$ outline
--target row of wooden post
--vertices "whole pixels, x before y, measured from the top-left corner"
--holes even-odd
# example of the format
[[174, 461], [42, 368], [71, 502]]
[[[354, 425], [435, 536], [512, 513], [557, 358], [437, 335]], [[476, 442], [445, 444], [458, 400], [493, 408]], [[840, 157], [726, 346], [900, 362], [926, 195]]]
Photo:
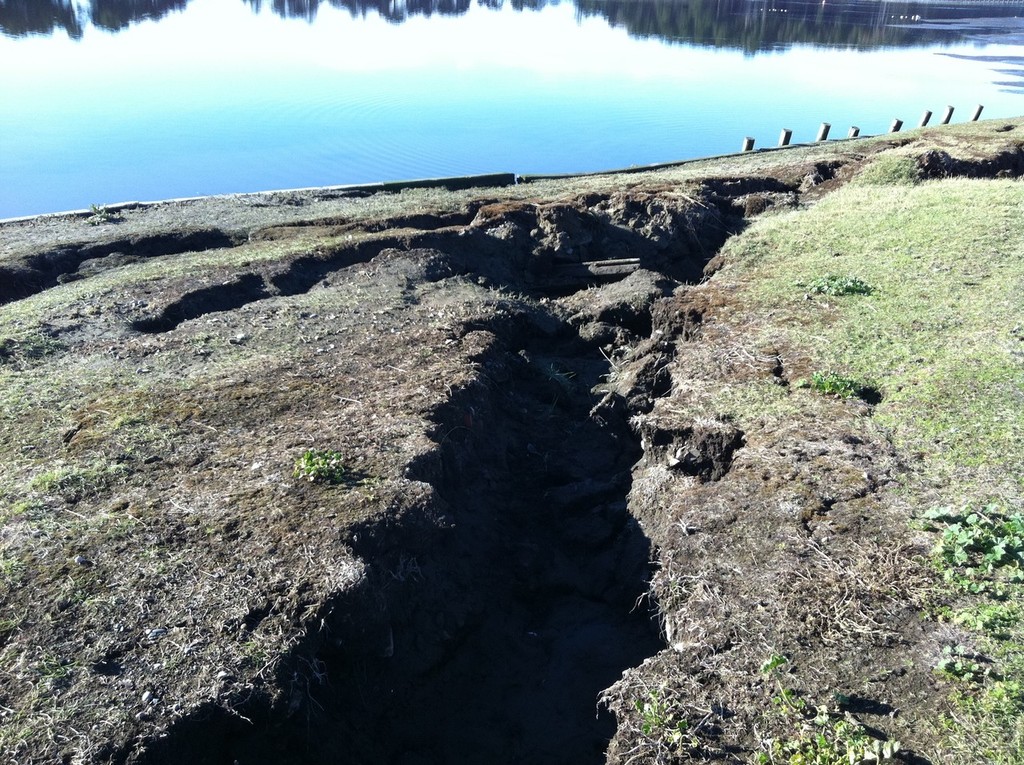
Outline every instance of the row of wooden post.
[[[821, 123], [815, 142], [822, 142], [827, 140], [831, 127], [830, 123]], [[793, 131], [789, 129], [782, 129], [780, 136], [778, 146], [783, 147], [790, 145]], [[754, 150], [755, 138], [747, 136], [743, 142], [743, 153]], [[954, 106], [947, 106], [940, 124], [945, 125], [951, 120], [954, 110]], [[889, 133], [899, 132], [903, 126], [903, 121], [899, 119], [894, 119], [890, 126]], [[924, 128], [930, 122], [933, 112], [926, 110], [923, 114], [919, 126]], [[860, 127], [852, 126], [849, 130], [847, 138], [858, 138], [860, 133]], [[971, 121], [978, 121], [983, 109], [983, 105], [978, 105], [973, 114]]]

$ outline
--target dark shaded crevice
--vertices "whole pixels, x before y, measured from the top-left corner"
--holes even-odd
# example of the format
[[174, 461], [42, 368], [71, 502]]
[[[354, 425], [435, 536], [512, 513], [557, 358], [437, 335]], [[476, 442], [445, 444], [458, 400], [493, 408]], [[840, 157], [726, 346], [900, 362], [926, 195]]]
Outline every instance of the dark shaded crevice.
[[480, 204], [472, 204], [466, 210], [442, 214], [433, 214], [425, 213], [401, 216], [375, 222], [366, 227], [366, 231], [379, 232], [392, 229], [411, 228], [423, 231], [433, 231], [447, 227], [468, 225], [474, 218]]
[[467, 225], [475, 217], [476, 211], [483, 203], [475, 201], [468, 204], [465, 209], [444, 213], [421, 213], [366, 220], [336, 217], [318, 218], [314, 221], [306, 221], [276, 224], [253, 233], [251, 240], [276, 240], [308, 233], [323, 233], [328, 232], [333, 235], [343, 235], [347, 233], [362, 235], [387, 232], [404, 229], [414, 229], [420, 231], [434, 231], [445, 228]]
[[132, 327], [137, 331], [148, 333], [160, 333], [174, 330], [183, 323], [211, 313], [237, 309], [249, 304], [272, 297], [304, 294], [330, 275], [350, 266], [368, 262], [389, 246], [399, 243], [396, 239], [388, 238], [362, 242], [353, 245], [331, 249], [321, 248], [308, 255], [294, 259], [281, 268], [269, 273], [248, 272], [224, 282], [188, 292], [165, 307], [155, 316], [134, 321]]
[[[171, 331], [184, 322], [212, 312], [234, 309], [270, 297], [304, 294], [336, 272], [371, 260], [389, 249], [435, 251], [447, 265], [424, 275], [426, 279], [441, 278], [454, 270], [487, 278], [493, 282], [540, 295], [567, 295], [591, 285], [616, 281], [641, 268], [658, 271], [680, 281], [699, 281], [706, 263], [741, 222], [743, 213], [713, 199], [668, 206], [648, 195], [639, 200], [599, 198], [596, 208], [584, 208], [568, 203], [547, 204], [507, 203], [479, 206], [470, 225], [378, 236], [351, 244], [319, 249], [290, 261], [265, 274], [249, 273], [226, 282], [186, 293], [152, 317], [138, 320], [132, 326], [139, 331], [151, 333]], [[631, 331], [646, 332], [648, 323], [646, 316], [625, 317]]]
[[159, 316], [133, 322], [133, 328], [140, 332], [155, 333], [170, 331], [184, 322], [213, 312], [233, 310], [253, 302], [271, 296], [261, 275], [248, 273], [227, 282], [190, 292], [164, 309]]
[[81, 266], [88, 262], [93, 272], [103, 270], [105, 265], [115, 267], [134, 260], [220, 248], [234, 247], [245, 241], [245, 237], [214, 228], [200, 228], [150, 235], [135, 236], [88, 244], [73, 243], [39, 253], [14, 259], [0, 268], [0, 305], [28, 297], [67, 281], [85, 276], [77, 273]]
[[798, 184], [789, 183], [780, 179], [764, 176], [756, 176], [754, 177], [727, 177], [702, 179], [701, 185], [714, 194], [721, 197], [734, 198], [754, 193], [786, 193], [798, 190]]
[[[278, 266], [271, 273], [249, 275], [187, 293], [152, 317], [135, 321], [135, 330], [151, 333], [171, 331], [185, 321], [271, 297], [300, 295], [324, 282], [332, 274], [355, 265], [369, 262], [387, 250], [432, 250], [446, 265], [425, 273], [424, 279], [442, 278], [454, 272], [472, 274], [533, 295], [568, 296], [586, 287], [617, 281], [640, 269], [660, 272], [668, 280], [696, 283], [724, 242], [745, 226], [745, 209], [730, 194], [791, 188], [773, 179], [719, 179], [689, 196], [666, 200], [652, 193], [590, 194], [572, 200], [546, 203], [477, 201], [458, 213], [401, 216], [378, 223], [382, 232], [354, 243], [320, 248]], [[648, 333], [648, 315], [607, 318], [642, 336]], [[394, 230], [394, 226], [414, 226], [419, 230]], [[286, 227], [263, 232], [268, 236], [285, 231]], [[324, 230], [322, 222], [309, 228]]]
[[701, 278], [704, 266], [728, 238], [742, 228], [743, 210], [703, 188], [688, 196], [666, 197], [650, 192], [633, 191], [604, 195], [594, 194], [572, 200], [549, 203], [504, 202], [482, 206], [468, 229], [505, 244], [514, 255], [516, 282], [540, 294], [566, 296], [588, 286], [616, 281], [639, 269], [655, 271], [680, 282], [695, 282]]
[[[332, 275], [352, 266], [368, 263], [381, 254], [398, 247], [407, 247], [419, 241], [438, 241], [434, 235], [425, 234], [419, 237], [383, 237], [335, 248], [319, 248], [308, 255], [300, 256], [269, 272], [249, 272], [224, 282], [187, 292], [151, 317], [134, 321], [131, 326], [137, 331], [148, 333], [160, 333], [174, 330], [183, 323], [211, 313], [236, 309], [264, 299], [305, 294]], [[428, 281], [450, 275], [451, 270], [446, 268], [434, 269], [427, 268], [423, 276]]]
[[268, 280], [275, 295], [288, 296], [306, 293], [325, 278], [331, 274], [353, 265], [368, 262], [386, 248], [395, 244], [394, 240], [383, 241], [374, 240], [335, 250], [315, 252], [309, 255], [300, 257], [288, 263], [286, 268], [278, 270], [269, 276]]
[[452, 275], [453, 271], [448, 263], [454, 259], [447, 253], [460, 250], [456, 231], [445, 230], [440, 232], [424, 231], [377, 237], [348, 246], [319, 249], [310, 254], [291, 261], [283, 268], [275, 270], [268, 279], [276, 295], [289, 296], [304, 294], [325, 281], [330, 276], [353, 266], [368, 263], [382, 256], [398, 253], [419, 251], [425, 260], [422, 278], [427, 281], [434, 281]]
[[472, 329], [497, 335], [480, 357], [478, 381], [459, 391], [434, 413], [436, 449], [409, 468], [409, 475], [434, 487], [431, 501], [353, 531], [348, 543], [367, 564], [367, 577], [321, 609], [311, 623], [319, 623], [284, 663], [274, 683], [286, 691], [274, 706], [264, 696], [220, 701], [252, 721], [251, 727], [213, 707], [175, 726], [167, 737], [128, 762], [151, 764], [188, 761], [198, 763], [552, 763], [601, 763], [616, 726], [612, 714], [597, 709], [598, 696], [626, 670], [664, 647], [644, 596], [650, 575], [651, 546], [627, 508], [632, 466], [642, 457], [640, 447], [625, 421], [611, 427], [588, 415], [594, 402], [589, 390], [608, 363], [581, 344], [568, 324], [546, 334], [532, 330], [541, 319], [522, 317]]
[[923, 179], [935, 179], [949, 177], [988, 178], [1019, 178], [1024, 176], [1024, 145], [1018, 145], [1012, 149], [1008, 149], [991, 157], [983, 159], [956, 159], [943, 150], [930, 150], [920, 155], [917, 159], [918, 174]]
[[123, 666], [120, 661], [122, 655], [122, 651], [116, 650], [110, 650], [100, 658], [90, 664], [89, 669], [94, 673], [108, 677], [115, 677], [121, 675], [123, 671]]
[[[247, 719], [232, 714], [221, 705], [211, 702], [193, 713], [190, 717], [175, 724], [172, 736], [150, 743], [142, 760], [135, 759], [127, 752], [112, 753], [110, 761], [114, 765], [123, 765], [134, 762], [171, 763], [199, 762], [222, 763], [242, 762], [239, 757], [245, 758], [253, 749], [260, 752], [261, 758], [273, 756], [274, 748], [255, 749], [266, 745], [261, 742], [251, 742], [253, 737], [252, 729], [257, 722], [267, 723], [266, 715], [254, 715]], [[249, 703], [245, 708], [250, 713], [255, 704]], [[217, 730], [217, 735], [210, 735], [210, 730]], [[254, 761], [269, 762], [268, 758]]]
[[[614, 718], [596, 710], [597, 695], [624, 671], [663, 647], [655, 624], [640, 601], [649, 577], [650, 546], [626, 507], [633, 465], [641, 455], [637, 442], [625, 427], [612, 433], [588, 417], [596, 365], [570, 337], [504, 336], [481, 363], [486, 382], [463, 391], [437, 413], [436, 457], [411, 469], [414, 475], [433, 484], [447, 509], [448, 529], [416, 558], [421, 582], [394, 589], [389, 608], [395, 655], [353, 675], [365, 678], [352, 720], [376, 719], [388, 737], [376, 738], [364, 761], [389, 762], [599, 763], [614, 731]], [[394, 570], [411, 549], [394, 550], [386, 540], [362, 536], [356, 551]], [[420, 677], [409, 672], [400, 657], [425, 669]]]

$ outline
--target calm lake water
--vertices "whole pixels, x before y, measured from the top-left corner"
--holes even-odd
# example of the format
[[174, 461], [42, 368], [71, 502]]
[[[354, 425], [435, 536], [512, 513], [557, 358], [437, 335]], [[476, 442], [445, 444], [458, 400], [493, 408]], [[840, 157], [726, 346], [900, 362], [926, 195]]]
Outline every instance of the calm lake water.
[[793, 141], [811, 141], [821, 121], [832, 122], [835, 137], [857, 124], [864, 134], [884, 132], [895, 117], [914, 127], [923, 111], [957, 107], [953, 122], [968, 119], [978, 103], [988, 118], [1024, 114], [1024, 2], [944, 4], [775, 0], [514, 0], [272, 0], [0, 0], [0, 218], [135, 200], [491, 172], [549, 173], [593, 171], [738, 151], [745, 135], [756, 137], [758, 147], [775, 145], [781, 127], [793, 129]]

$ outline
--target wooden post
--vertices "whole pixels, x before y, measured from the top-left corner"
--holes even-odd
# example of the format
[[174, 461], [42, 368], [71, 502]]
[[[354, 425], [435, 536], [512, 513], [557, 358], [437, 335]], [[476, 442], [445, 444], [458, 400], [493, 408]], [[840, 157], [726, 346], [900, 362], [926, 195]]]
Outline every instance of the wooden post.
[[954, 111], [954, 106], [948, 105], [945, 111], [942, 119], [940, 124], [944, 125], [948, 124], [950, 121]]
[[790, 143], [792, 135], [792, 130], [788, 129], [782, 129], [779, 140], [779, 146], [781, 147], [788, 146]]
[[859, 133], [860, 129], [858, 126], [851, 126], [848, 133], [848, 138], [855, 138], [859, 137]]
[[819, 142], [826, 141], [831, 127], [830, 123], [821, 123], [817, 136], [816, 140]]
[[755, 142], [755, 139], [752, 137], [744, 137], [742, 152], [748, 152], [753, 150]]
[[970, 121], [978, 121], [981, 115], [982, 111], [984, 107], [982, 105], [978, 105]]
[[928, 110], [925, 110], [922, 116], [921, 122], [920, 123], [920, 127], [926, 127], [932, 116], [932, 112]]
[[894, 119], [893, 123], [891, 124], [889, 132], [894, 133], [899, 132], [903, 124], [902, 120], [898, 119]]

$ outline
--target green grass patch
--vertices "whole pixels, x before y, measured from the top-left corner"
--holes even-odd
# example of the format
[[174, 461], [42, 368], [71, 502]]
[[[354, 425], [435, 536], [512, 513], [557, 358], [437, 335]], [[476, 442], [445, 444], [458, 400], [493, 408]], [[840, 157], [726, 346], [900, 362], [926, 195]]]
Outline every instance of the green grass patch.
[[0, 594], [5, 594], [21, 582], [25, 575], [26, 571], [26, 567], [24, 563], [21, 559], [14, 557], [9, 557], [5, 554], [0, 554]]
[[1008, 513], [999, 505], [991, 504], [979, 509], [968, 507], [958, 511], [941, 508], [924, 513], [922, 527], [937, 533], [938, 541], [933, 552], [934, 563], [951, 587], [962, 595], [940, 615], [970, 633], [972, 646], [957, 645], [945, 646], [935, 670], [951, 684], [956, 713], [943, 720], [950, 749], [965, 762], [976, 761], [1006, 765], [1020, 765], [1024, 748], [1024, 568], [1024, 518], [1018, 513]]
[[844, 276], [830, 274], [807, 282], [797, 282], [797, 286], [804, 288], [810, 294], [818, 294], [830, 296], [861, 295], [870, 295], [874, 290], [870, 285], [856, 277]]
[[69, 502], [78, 502], [84, 498], [98, 494], [105, 490], [127, 473], [127, 468], [123, 465], [106, 461], [101, 459], [85, 465], [73, 464], [59, 465], [36, 475], [30, 483], [30, 489], [41, 494], [58, 497]]
[[903, 186], [914, 185], [920, 182], [920, 177], [915, 159], [910, 156], [886, 153], [873, 161], [862, 170], [853, 181], [854, 184], [874, 186]]
[[[809, 210], [764, 218], [727, 245], [728, 266], [722, 275], [742, 277], [753, 313], [772, 312], [772, 323], [752, 328], [761, 343], [782, 345], [809, 358], [812, 368], [841, 370], [851, 380], [871, 380], [883, 398], [873, 415], [906, 453], [921, 453], [938, 480], [956, 484], [957, 494], [1013, 498], [1024, 486], [1024, 368], [1024, 337], [1019, 316], [1024, 315], [1024, 232], [1018, 223], [1024, 204], [1024, 187], [1012, 181], [943, 180], [908, 188], [846, 186]], [[837, 273], [845, 263], [856, 264], [859, 279], [872, 286], [872, 293], [823, 305], [805, 299], [806, 274]]]
[[[802, 371], [822, 370], [805, 385], [820, 392], [848, 398], [868, 379], [880, 395], [869, 422], [892, 439], [911, 467], [896, 490], [909, 505], [924, 497], [949, 507], [925, 514], [918, 522], [937, 536], [933, 564], [947, 583], [937, 615], [964, 633], [963, 644], [947, 645], [933, 667], [950, 692], [954, 711], [941, 722], [943, 761], [1024, 764], [1024, 517], [1024, 228], [1024, 185], [1014, 181], [951, 179], [918, 183], [909, 158], [894, 158], [868, 168], [857, 181], [823, 199], [814, 208], [763, 218], [726, 246], [726, 266], [717, 278], [739, 285], [748, 311], [734, 319], [752, 346], [777, 346], [785, 363]], [[815, 762], [838, 754], [812, 725], [764, 753], [768, 762]], [[807, 300], [808, 292], [832, 296], [842, 290], [837, 280], [807, 276], [853, 273], [870, 289], [849, 300]]]
[[294, 477], [305, 479], [313, 482], [335, 484], [345, 483], [351, 480], [352, 476], [343, 462], [343, 455], [339, 452], [333, 450], [317, 449], [309, 449], [301, 455], [294, 465], [293, 473]]
[[31, 335], [19, 338], [0, 338], [0, 364], [18, 369], [33, 361], [39, 360], [64, 350], [64, 345], [55, 339], [40, 335]]

